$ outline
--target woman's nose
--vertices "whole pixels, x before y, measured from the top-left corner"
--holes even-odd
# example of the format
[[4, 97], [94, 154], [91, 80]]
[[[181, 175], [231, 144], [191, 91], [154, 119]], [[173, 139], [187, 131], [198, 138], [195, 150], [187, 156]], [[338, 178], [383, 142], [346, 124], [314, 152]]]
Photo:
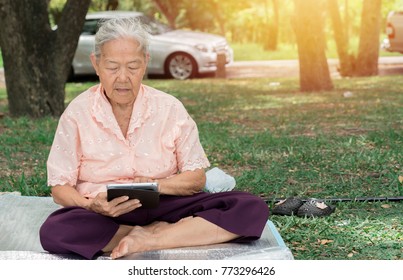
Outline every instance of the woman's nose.
[[127, 69], [125, 68], [121, 68], [118, 73], [118, 76], [119, 80], [124, 81], [126, 81], [128, 77], [128, 73], [129, 74]]

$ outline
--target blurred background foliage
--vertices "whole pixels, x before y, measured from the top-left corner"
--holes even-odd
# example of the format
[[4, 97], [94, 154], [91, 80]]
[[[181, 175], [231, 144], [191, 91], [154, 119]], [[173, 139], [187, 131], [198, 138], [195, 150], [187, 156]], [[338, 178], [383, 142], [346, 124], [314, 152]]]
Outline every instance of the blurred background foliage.
[[[295, 14], [293, 0], [250, 0], [246, 1], [230, 0], [205, 0], [201, 1], [185, 0], [92, 0], [89, 12], [111, 9], [140, 11], [175, 28], [196, 30], [223, 35], [232, 43], [256, 43], [264, 46], [268, 44], [267, 39], [275, 36], [279, 44], [295, 44], [295, 36], [291, 24], [291, 20]], [[347, 27], [346, 31], [350, 38], [353, 49], [356, 49], [354, 43], [358, 40], [360, 28], [363, 0], [338, 0], [340, 12]], [[403, 10], [403, 0], [388, 0], [382, 2], [382, 26], [385, 26], [386, 17], [391, 10]], [[58, 16], [67, 0], [50, 0], [49, 8], [52, 24], [57, 23]], [[324, 25], [328, 40], [333, 38], [331, 25], [329, 21]], [[385, 36], [383, 27], [381, 40]], [[276, 36], [269, 35], [277, 30]]]

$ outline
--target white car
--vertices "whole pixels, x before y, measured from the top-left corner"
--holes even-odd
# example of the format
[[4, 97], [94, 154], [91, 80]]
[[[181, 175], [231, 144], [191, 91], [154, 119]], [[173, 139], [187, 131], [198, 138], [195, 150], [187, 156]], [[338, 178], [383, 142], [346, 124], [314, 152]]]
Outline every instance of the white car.
[[403, 53], [403, 12], [393, 11], [387, 15], [386, 32], [388, 38], [384, 40], [382, 44], [382, 48], [388, 51], [393, 52], [398, 52]]
[[94, 36], [97, 30], [98, 22], [101, 19], [116, 17], [139, 17], [141, 21], [149, 26], [151, 31], [150, 46], [150, 54], [151, 58], [147, 70], [148, 74], [162, 75], [181, 80], [195, 77], [201, 74], [214, 73], [217, 68], [217, 54], [222, 53], [226, 55], [226, 64], [233, 62], [233, 51], [224, 37], [206, 33], [172, 29], [166, 25], [152, 19], [139, 12], [121, 11], [106, 11], [87, 14], [82, 33], [80, 36], [77, 48], [73, 62], [70, 76], [85, 75], [91, 75], [95, 73], [90, 61], [89, 57], [94, 48]]

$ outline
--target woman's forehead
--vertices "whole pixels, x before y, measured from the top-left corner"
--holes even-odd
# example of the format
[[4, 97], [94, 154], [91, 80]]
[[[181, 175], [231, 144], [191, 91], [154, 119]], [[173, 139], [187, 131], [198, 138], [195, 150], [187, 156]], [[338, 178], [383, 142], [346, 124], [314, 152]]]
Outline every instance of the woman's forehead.
[[114, 60], [114, 58], [121, 58], [125, 57], [125, 60], [138, 61], [142, 61], [144, 57], [139, 43], [135, 39], [129, 38], [120, 38], [116, 39], [106, 42], [101, 48], [101, 55], [102, 59], [109, 61], [110, 60]]

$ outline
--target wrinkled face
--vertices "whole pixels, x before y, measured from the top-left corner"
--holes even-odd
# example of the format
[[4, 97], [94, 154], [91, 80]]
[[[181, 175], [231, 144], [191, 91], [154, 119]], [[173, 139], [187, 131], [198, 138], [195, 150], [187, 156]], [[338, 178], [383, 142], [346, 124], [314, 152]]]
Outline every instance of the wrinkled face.
[[98, 61], [92, 53], [91, 60], [94, 67], [107, 96], [112, 105], [118, 104], [121, 105], [133, 103], [136, 98], [139, 91], [142, 80], [145, 73], [148, 61], [148, 55], [146, 58], [139, 47], [139, 43], [135, 39], [129, 38], [120, 38], [105, 43], [101, 48], [101, 55]]

